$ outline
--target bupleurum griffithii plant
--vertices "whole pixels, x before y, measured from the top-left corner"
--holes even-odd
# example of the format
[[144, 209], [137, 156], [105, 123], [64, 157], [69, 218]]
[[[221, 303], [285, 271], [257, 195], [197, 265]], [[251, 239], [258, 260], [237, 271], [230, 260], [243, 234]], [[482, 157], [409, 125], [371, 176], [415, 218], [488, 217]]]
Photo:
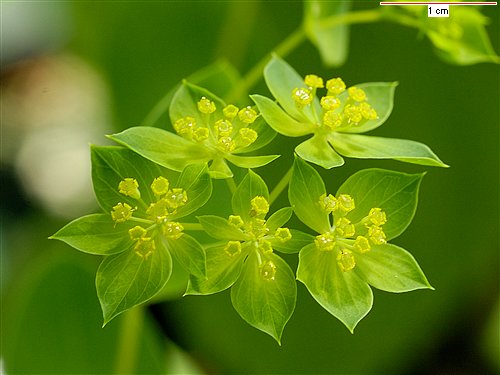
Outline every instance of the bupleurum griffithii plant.
[[[95, 279], [105, 324], [118, 315], [155, 297], [160, 301], [175, 265], [187, 272], [185, 295], [207, 295], [230, 289], [231, 302], [239, 315], [252, 326], [267, 333], [280, 342], [284, 328], [296, 306], [296, 280], [302, 282], [316, 301], [351, 331], [371, 309], [373, 301], [372, 287], [393, 293], [432, 288], [413, 256], [406, 250], [392, 243], [409, 225], [415, 213], [419, 187], [424, 174], [409, 174], [381, 169], [361, 169], [341, 184], [336, 193], [327, 190], [317, 168], [330, 169], [344, 165], [344, 158], [373, 159], [390, 159], [427, 166], [447, 167], [425, 144], [409, 140], [377, 137], [363, 134], [382, 126], [392, 113], [396, 83], [377, 82], [351, 85], [334, 76], [325, 79], [314, 74], [300, 75], [279, 56], [284, 56], [306, 36], [317, 46], [325, 63], [336, 66], [344, 62], [346, 51], [346, 26], [351, 23], [388, 20], [419, 28], [432, 40], [440, 56], [451, 63], [464, 64], [486, 61], [499, 62], [487, 38], [471, 41], [470, 35], [485, 35], [477, 9], [461, 9], [456, 18], [436, 20], [436, 24], [429, 28], [424, 11], [400, 9], [350, 12], [346, 2], [308, 1], [305, 7], [305, 21], [301, 29], [276, 48], [276, 54], [263, 60], [247, 77], [226, 90], [229, 103], [201, 86], [184, 80], [167, 99], [172, 131], [152, 126], [133, 127], [109, 137], [121, 146], [91, 146], [93, 187], [102, 213], [88, 215], [72, 221], [52, 236], [84, 252], [104, 256]], [[287, 137], [309, 137], [295, 146], [294, 163], [270, 193], [267, 184], [253, 169], [272, 163], [279, 155], [258, 155], [257, 151], [274, 141], [277, 133]], [[262, 74], [273, 98], [257, 94], [249, 95], [256, 106], [231, 104]], [[274, 209], [272, 203], [288, 186], [288, 207]], [[298, 267], [294, 271], [280, 254], [298, 254]], [[212, 179], [227, 181], [228, 189], [216, 191], [212, 194]], [[294, 213], [302, 224], [299, 229], [287, 224]], [[213, 77], [228, 78], [227, 73], [214, 69]], [[235, 169], [244, 170], [244, 176], [235, 182]], [[294, 151], [282, 147], [281, 154], [291, 156]]]

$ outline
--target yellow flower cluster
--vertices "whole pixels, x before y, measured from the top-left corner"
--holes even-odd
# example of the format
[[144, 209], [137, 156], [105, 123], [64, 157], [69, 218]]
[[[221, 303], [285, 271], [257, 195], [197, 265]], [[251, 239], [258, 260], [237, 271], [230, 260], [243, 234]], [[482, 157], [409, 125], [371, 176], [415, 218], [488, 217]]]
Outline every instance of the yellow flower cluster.
[[[346, 91], [346, 86], [344, 82], [341, 78], [332, 78], [326, 82], [327, 95], [321, 97], [320, 102], [322, 110], [321, 121], [321, 125], [331, 130], [345, 129], [354, 126], [359, 126], [370, 120], [374, 120], [378, 118], [376, 110], [368, 103], [368, 99], [364, 90], [355, 86], [347, 88], [347, 98], [344, 94], [341, 101], [340, 95]], [[292, 90], [292, 97], [298, 108], [301, 109], [313, 103], [317, 89], [325, 87], [323, 79], [315, 75], [310, 74], [305, 77], [304, 82], [307, 87], [296, 88]]]
[[201, 115], [198, 121], [202, 121], [207, 126], [202, 126], [198, 124], [196, 118], [191, 116], [186, 116], [175, 121], [174, 128], [177, 133], [185, 138], [201, 143], [212, 149], [221, 151], [227, 153], [231, 153], [239, 148], [243, 148], [248, 146], [255, 142], [258, 137], [257, 132], [248, 126], [254, 123], [258, 116], [257, 112], [250, 106], [240, 109], [232, 104], [228, 105], [222, 109], [222, 117], [217, 112], [217, 108], [215, 103], [206, 97], [202, 97], [197, 104], [197, 108]]
[[[147, 218], [134, 218], [133, 213], [139, 209], [126, 203], [119, 203], [112, 208], [111, 215], [112, 219], [116, 224], [125, 222], [129, 220], [134, 220], [143, 223], [149, 224], [148, 229], [138, 225], [128, 230], [130, 238], [134, 243], [133, 248], [136, 254], [142, 258], [147, 259], [155, 252], [156, 246], [154, 236], [159, 229], [164, 236], [171, 239], [176, 239], [182, 236], [184, 228], [180, 223], [169, 220], [169, 216], [176, 214], [178, 208], [184, 206], [188, 200], [187, 194], [185, 190], [181, 188], [170, 188], [170, 183], [165, 177], [161, 176], [154, 179], [150, 186], [150, 188], [157, 200], [151, 203], [145, 210]], [[130, 178], [126, 178], [119, 183], [118, 188], [119, 193], [139, 201], [144, 205], [142, 201], [137, 180]]]
[[328, 232], [316, 236], [315, 243], [318, 250], [323, 251], [337, 251], [337, 255], [336, 260], [339, 267], [344, 272], [352, 270], [356, 266], [355, 253], [365, 253], [371, 250], [371, 245], [380, 245], [386, 243], [386, 235], [381, 227], [388, 221], [385, 212], [380, 208], [376, 207], [371, 209], [368, 214], [363, 219], [356, 223], [353, 223], [345, 216], [351, 211], [355, 209], [355, 201], [349, 194], [340, 194], [337, 198], [331, 194], [324, 194], [319, 197], [318, 203], [320, 207], [325, 213], [334, 215], [334, 224]]

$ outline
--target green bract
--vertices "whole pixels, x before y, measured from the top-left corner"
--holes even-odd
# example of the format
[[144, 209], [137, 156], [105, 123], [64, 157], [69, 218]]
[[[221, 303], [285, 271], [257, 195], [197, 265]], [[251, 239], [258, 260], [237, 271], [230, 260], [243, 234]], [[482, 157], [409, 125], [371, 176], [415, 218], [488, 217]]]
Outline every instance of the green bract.
[[89, 215], [72, 221], [52, 236], [84, 252], [106, 256], [97, 271], [96, 286], [103, 312], [105, 324], [124, 311], [151, 298], [163, 288], [169, 279], [172, 269], [172, 255], [190, 273], [202, 277], [206, 277], [206, 258], [204, 250], [196, 240], [183, 231], [183, 225], [177, 220], [190, 214], [203, 205], [210, 198], [212, 187], [206, 164], [196, 164], [187, 166], [179, 176], [173, 179], [173, 173], [143, 158], [127, 149], [119, 147], [100, 147], [92, 146], [92, 172], [94, 188], [99, 203], [105, 213]]
[[210, 162], [210, 175], [215, 178], [229, 178], [234, 175], [227, 164], [227, 160], [238, 167], [247, 168], [256, 168], [267, 164], [278, 157], [278, 155], [256, 156], [243, 156], [239, 155], [259, 149], [271, 141], [276, 134], [251, 107], [239, 109], [233, 105], [227, 105], [219, 98], [207, 90], [184, 81], [172, 98], [169, 112], [176, 134], [161, 129], [148, 127], [134, 127], [117, 134], [111, 135], [110, 138], [127, 147], [148, 159], [168, 168], [179, 171], [188, 165], [201, 162]]
[[[284, 61], [275, 56], [267, 65], [264, 72], [267, 85], [279, 104], [268, 98], [258, 95], [251, 96], [267, 123], [278, 132], [284, 135], [294, 137], [313, 134], [311, 138], [298, 145], [295, 150], [298, 155], [304, 159], [328, 169], [342, 165], [344, 161], [340, 155], [354, 158], [393, 159], [411, 163], [443, 167], [447, 166], [425, 145], [414, 141], [366, 136], [356, 134], [373, 130], [384, 123], [392, 111], [394, 91], [397, 83], [366, 83], [347, 88], [341, 78], [335, 78], [323, 83], [322, 79], [311, 74], [302, 79], [295, 70]], [[328, 94], [320, 99], [316, 98], [316, 90], [325, 87]]]
[[312, 237], [297, 231], [292, 231], [282, 227], [290, 218], [292, 214], [291, 208], [283, 208], [265, 219], [269, 211], [269, 193], [265, 183], [255, 172], [249, 171], [236, 190], [232, 199], [233, 214], [226, 218], [210, 215], [197, 217], [207, 234], [223, 242], [206, 248], [207, 262], [207, 278], [191, 275], [186, 294], [212, 294], [231, 287], [231, 299], [234, 307], [243, 319], [253, 326], [269, 334], [279, 342], [285, 325], [293, 313], [296, 301], [296, 285], [294, 275], [288, 264], [272, 251], [276, 250], [290, 253], [299, 251]]
[[418, 190], [423, 174], [413, 175], [379, 169], [367, 169], [354, 174], [340, 187], [335, 196], [327, 193], [321, 177], [314, 169], [299, 158], [296, 158], [289, 188], [289, 198], [295, 212], [302, 222], [319, 234], [300, 250], [297, 279], [304, 283], [314, 298], [328, 311], [344, 323], [352, 333], [357, 323], [371, 310], [373, 298], [369, 285], [382, 290], [392, 292], [404, 292], [417, 289], [432, 288], [412, 255], [404, 249], [386, 242], [402, 233], [412, 220], [416, 208]]

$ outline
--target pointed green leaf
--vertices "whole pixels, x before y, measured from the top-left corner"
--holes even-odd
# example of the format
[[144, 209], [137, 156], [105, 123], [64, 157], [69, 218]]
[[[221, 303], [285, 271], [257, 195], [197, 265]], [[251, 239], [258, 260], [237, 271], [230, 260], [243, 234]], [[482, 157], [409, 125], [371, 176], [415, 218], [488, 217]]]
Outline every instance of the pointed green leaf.
[[366, 159], [393, 159], [409, 163], [433, 166], [447, 167], [431, 149], [424, 144], [409, 140], [388, 138], [360, 135], [336, 133], [329, 138], [334, 148], [341, 154], [348, 157]]
[[237, 166], [243, 168], [256, 168], [261, 167], [268, 164], [279, 157], [281, 155], [275, 155], [253, 156], [242, 156], [231, 154], [226, 155], [226, 159]]
[[182, 172], [175, 186], [176, 187], [185, 189], [188, 199], [185, 205], [182, 206], [177, 209], [177, 213], [170, 216], [170, 219], [174, 219], [186, 216], [195, 211], [206, 203], [210, 197], [212, 192], [212, 182], [210, 178], [206, 164], [194, 164], [186, 167]]
[[295, 151], [302, 159], [321, 166], [326, 169], [329, 169], [343, 165], [345, 160], [332, 148], [324, 137], [316, 135], [311, 138], [303, 142], [296, 147]]
[[49, 238], [61, 240], [78, 250], [86, 253], [100, 255], [109, 255], [119, 253], [129, 249], [133, 245], [129, 237], [128, 230], [137, 224], [130, 222], [116, 223], [112, 220], [110, 214], [94, 214], [81, 217], [69, 223]]
[[[367, 132], [376, 128], [383, 124], [387, 120], [391, 113], [393, 108], [395, 90], [398, 84], [397, 82], [371, 82], [369, 83], [356, 84], [354, 86], [364, 90], [366, 94], [368, 103], [376, 110], [378, 117], [374, 120], [369, 120], [359, 126], [354, 126], [340, 130], [346, 133], [362, 133]], [[339, 95], [339, 97], [343, 103], [346, 103], [348, 96], [348, 92], [345, 91]]]
[[377, 207], [382, 209], [386, 213], [387, 221], [383, 228], [388, 240], [397, 237], [405, 230], [412, 220], [415, 213], [418, 199], [418, 192], [420, 184], [424, 174], [410, 174], [380, 169], [366, 169], [356, 173], [346, 180], [339, 188], [337, 194], [349, 194], [354, 199], [356, 208], [348, 214], [348, 218], [354, 223], [361, 221], [369, 212], [371, 208]]
[[289, 186], [289, 200], [297, 217], [305, 224], [319, 233], [324, 233], [330, 229], [330, 224], [328, 216], [321, 208], [319, 204], [319, 200], [320, 196], [326, 193], [325, 186], [321, 177], [315, 169], [299, 158], [296, 157], [294, 162], [292, 175]]
[[314, 240], [314, 236], [294, 229], [290, 229], [292, 237], [290, 240], [283, 242], [277, 239], [271, 239], [272, 248], [283, 253], [292, 254], [297, 253], [303, 248], [307, 245], [311, 244]]
[[240, 215], [244, 222], [250, 219], [250, 211], [252, 211], [251, 200], [257, 196], [263, 196], [267, 201], [269, 198], [268, 188], [262, 178], [252, 171], [249, 170], [246, 176], [238, 186], [232, 197], [232, 207], [235, 215]]
[[169, 254], [158, 240], [156, 243], [156, 249], [153, 254], [146, 258], [139, 256], [133, 251], [126, 251], [119, 254], [109, 256], [105, 258], [98, 269], [96, 277], [96, 284], [97, 292], [103, 312], [104, 324], [106, 324], [116, 316], [133, 307], [149, 300], [162, 289], [167, 282], [171, 274], [172, 268], [172, 260]]
[[[294, 89], [306, 87], [304, 80], [292, 67], [279, 57], [275, 55], [267, 65], [264, 70], [264, 77], [267, 85], [272, 94], [287, 113], [300, 122], [316, 124], [318, 121], [317, 117], [312, 110], [312, 105], [301, 109], [297, 107], [292, 95]], [[321, 113], [321, 109], [318, 98], [313, 101], [316, 110], [316, 114]]]
[[227, 164], [226, 160], [225, 159], [221, 157], [216, 157], [212, 162], [209, 168], [209, 172], [211, 177], [215, 179], [225, 179], [233, 177], [233, 173]]
[[307, 289], [320, 305], [337, 318], [352, 332], [361, 319], [369, 313], [373, 303], [373, 295], [371, 290], [367, 283], [363, 280], [353, 271], [342, 272], [336, 262], [337, 251], [319, 251], [314, 243], [303, 248], [299, 254], [299, 263], [297, 273], [297, 279], [306, 285]]
[[423, 272], [414, 258], [411, 254], [402, 248], [391, 244], [373, 246], [371, 250], [365, 253], [356, 255], [356, 272], [367, 282], [374, 287], [381, 290], [397, 293], [410, 291], [418, 289], [432, 289]]
[[186, 81], [184, 81], [177, 91], [172, 99], [169, 112], [172, 124], [173, 124], [179, 119], [189, 116], [194, 118], [198, 126], [208, 127], [209, 116], [200, 112], [198, 109], [197, 104], [203, 96], [204, 97], [212, 101], [213, 101], [216, 107], [216, 112], [211, 114], [212, 117], [217, 116], [221, 118], [223, 117], [222, 110], [226, 105], [223, 100], [219, 98], [214, 94], [203, 88], [192, 84]]
[[142, 127], [132, 127], [118, 134], [110, 135], [109, 138], [134, 151], [145, 158], [163, 166], [180, 172], [186, 166], [190, 164], [208, 162], [212, 157], [211, 152], [202, 145], [185, 139], [177, 135], [162, 129], [144, 126]]
[[173, 173], [148, 160], [129, 150], [122, 147], [96, 146], [91, 146], [92, 174], [93, 185], [97, 201], [104, 211], [110, 212], [113, 206], [120, 202], [126, 203], [133, 207], [141, 204], [140, 202], [132, 198], [119, 193], [118, 184], [125, 178], [135, 178], [138, 182], [142, 201], [149, 202], [154, 201], [154, 196], [149, 187], [155, 177], [163, 176], [169, 178], [174, 175]]
[[243, 319], [256, 328], [272, 336], [280, 344], [283, 329], [294, 311], [296, 301], [296, 282], [292, 271], [286, 262], [273, 253], [267, 255], [261, 260], [265, 262], [260, 265], [256, 253], [252, 253], [248, 258], [244, 266], [242, 273], [231, 289], [231, 300], [234, 307]]
[[308, 134], [313, 133], [314, 127], [312, 123], [308, 122], [301, 122], [297, 121], [289, 115], [275, 102], [268, 98], [260, 95], [251, 95], [252, 100], [255, 102], [264, 119], [273, 129], [281, 134], [292, 137], [302, 136]]
[[207, 276], [202, 278], [190, 274], [186, 295], [205, 295], [217, 293], [231, 287], [240, 276], [245, 257], [246, 256], [244, 252], [232, 255], [230, 255], [224, 250], [224, 246], [212, 247], [206, 249], [207, 271]]
[[197, 217], [205, 232], [212, 237], [217, 239], [226, 240], [245, 240], [245, 234], [241, 230], [230, 224], [227, 219], [213, 215], [205, 215]]
[[349, 26], [346, 24], [335, 24], [331, 27], [328, 23], [328, 17], [337, 16], [342, 14], [348, 12], [351, 7], [351, 1], [335, 1], [331, 2], [327, 1], [312, 0], [304, 2], [305, 7], [304, 18], [305, 16], [304, 24], [305, 30], [310, 40], [315, 44], [319, 51], [323, 62], [329, 66], [339, 66], [343, 64], [347, 57], [349, 38]]
[[165, 238], [166, 247], [175, 258], [187, 272], [198, 277], [206, 277], [206, 254], [202, 247], [194, 238], [184, 232], [180, 237], [175, 239], [169, 238]]
[[290, 207], [285, 207], [275, 212], [267, 219], [266, 224], [272, 234], [277, 229], [281, 227], [289, 221], [293, 213], [293, 209]]

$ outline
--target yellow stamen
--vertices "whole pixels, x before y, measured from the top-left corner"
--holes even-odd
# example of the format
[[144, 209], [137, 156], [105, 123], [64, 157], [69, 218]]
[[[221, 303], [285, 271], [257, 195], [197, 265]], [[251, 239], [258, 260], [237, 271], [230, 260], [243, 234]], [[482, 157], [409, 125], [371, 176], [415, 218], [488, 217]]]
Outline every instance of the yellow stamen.
[[266, 215], [269, 211], [269, 204], [267, 200], [262, 196], [255, 196], [251, 201], [251, 210], [250, 215], [253, 216]]
[[202, 113], [206, 114], [210, 114], [216, 111], [216, 107], [214, 102], [212, 101], [211, 101], [205, 97], [204, 98], [203, 96], [197, 104], [198, 110]]
[[330, 213], [338, 209], [338, 204], [337, 200], [332, 194], [326, 195], [326, 193], [322, 195], [321, 195], [319, 199], [319, 204], [323, 211], [324, 211], [329, 214]]
[[163, 195], [167, 193], [169, 189], [169, 181], [165, 177], [161, 176], [154, 179], [151, 185], [151, 189], [155, 196], [159, 196]]
[[368, 217], [371, 222], [372, 223], [376, 226], [380, 226], [384, 225], [387, 221], [386, 215], [384, 211], [383, 212], [381, 208], [372, 208], [369, 213]]
[[226, 253], [228, 255], [232, 257], [232, 256], [237, 255], [241, 253], [241, 243], [238, 241], [229, 241], [224, 248], [224, 250]]
[[184, 227], [180, 223], [176, 222], [166, 222], [162, 227], [163, 233], [167, 238], [176, 239], [180, 238], [183, 234]]
[[120, 182], [118, 188], [120, 193], [135, 199], [140, 199], [141, 195], [139, 190], [138, 188], [139, 186], [138, 181], [132, 178], [126, 178]]
[[328, 80], [326, 83], [326, 87], [328, 91], [328, 93], [336, 96], [345, 91], [346, 86], [344, 82], [341, 78], [335, 78]]
[[147, 230], [140, 226], [136, 226], [128, 230], [129, 235], [132, 240], [136, 240], [146, 236]]
[[244, 222], [240, 216], [238, 215], [230, 215], [228, 219], [229, 224], [237, 228], [239, 228], [243, 227], [244, 223]]
[[268, 260], [263, 262], [260, 266], [260, 273], [262, 278], [267, 281], [271, 281], [275, 280], [276, 271], [276, 267], [274, 263]]
[[306, 75], [304, 81], [306, 85], [312, 88], [323, 88], [324, 86], [323, 79], [313, 74], [309, 74], [311, 75]]
[[353, 224], [352, 224], [350, 220], [344, 217], [340, 217], [342, 218], [337, 219], [335, 223], [335, 232], [340, 236], [344, 238], [354, 237], [355, 233], [355, 228]]
[[292, 97], [296, 104], [299, 108], [302, 108], [308, 105], [312, 102], [314, 97], [313, 97], [312, 93], [309, 89], [303, 88], [295, 88], [292, 92]]
[[337, 199], [337, 201], [339, 205], [339, 209], [345, 213], [347, 213], [351, 211], [355, 208], [355, 204], [354, 200], [350, 195], [346, 194], [341, 194]]
[[341, 101], [337, 98], [333, 96], [326, 96], [322, 97], [320, 102], [323, 109], [327, 111], [335, 110], [336, 109], [340, 107], [341, 103]]
[[367, 238], [363, 236], [358, 236], [355, 241], [354, 244], [354, 248], [361, 253], [365, 253], [369, 251], [370, 251], [371, 247], [369, 242]]
[[386, 241], [386, 236], [384, 232], [381, 227], [375, 226], [370, 226], [368, 229], [368, 235], [370, 239], [375, 245], [379, 245], [384, 244], [388, 241]]
[[355, 101], [360, 102], [367, 100], [366, 93], [361, 89], [353, 86], [348, 89], [348, 93], [349, 97]]
[[346, 249], [341, 249], [338, 254], [337, 257], [337, 263], [340, 269], [344, 272], [351, 271], [349, 270], [355, 269], [354, 268], [356, 264], [354, 256], [352, 252]]
[[246, 124], [251, 124], [256, 120], [257, 116], [257, 112], [254, 110], [249, 106], [246, 106], [248, 107], [241, 109], [238, 113], [239, 120]]
[[331, 251], [335, 248], [336, 242], [335, 243], [335, 238], [332, 233], [328, 232], [327, 233], [316, 236], [315, 241], [316, 246], [318, 250], [323, 251]]
[[134, 210], [131, 206], [126, 203], [119, 203], [115, 206], [114, 206], [112, 211], [111, 212], [112, 219], [117, 223], [124, 222], [130, 219]]
[[223, 110], [223, 112], [224, 116], [230, 120], [234, 119], [237, 115], [239, 110], [238, 107], [235, 106], [231, 104], [229, 105], [227, 105]]
[[292, 235], [289, 229], [287, 228], [278, 228], [273, 236], [281, 242], [283, 243], [291, 239], [292, 237]]

